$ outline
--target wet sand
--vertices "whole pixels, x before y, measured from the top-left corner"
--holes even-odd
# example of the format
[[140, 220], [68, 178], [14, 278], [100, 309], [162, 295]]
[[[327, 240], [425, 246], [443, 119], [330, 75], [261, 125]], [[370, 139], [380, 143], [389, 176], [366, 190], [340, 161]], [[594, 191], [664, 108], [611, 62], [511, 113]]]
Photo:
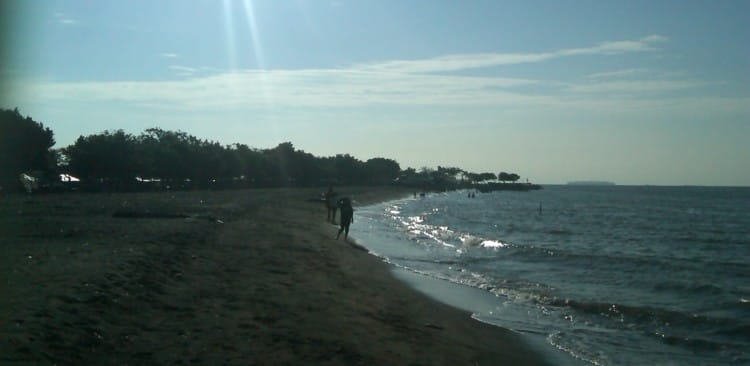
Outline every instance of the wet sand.
[[[214, 365], [534, 365], [543, 363], [513, 332], [474, 321], [466, 313], [428, 299], [394, 278], [386, 264], [343, 240], [334, 240], [337, 228], [326, 222], [323, 204], [308, 201], [323, 189], [266, 190], [120, 194], [72, 194], [0, 198], [0, 364], [15, 365], [29, 364]], [[339, 188], [355, 199], [355, 219], [351, 233], [357, 236], [356, 206], [404, 196], [411, 193], [394, 188]]]

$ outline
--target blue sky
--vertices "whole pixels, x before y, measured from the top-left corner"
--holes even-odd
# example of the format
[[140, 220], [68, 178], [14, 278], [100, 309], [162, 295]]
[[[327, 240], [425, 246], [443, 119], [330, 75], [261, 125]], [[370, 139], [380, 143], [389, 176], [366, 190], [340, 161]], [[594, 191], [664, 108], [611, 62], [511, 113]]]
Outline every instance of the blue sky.
[[290, 140], [296, 147], [319, 156], [349, 153], [361, 159], [388, 157], [410, 167], [458, 166], [471, 171], [512, 171], [535, 182], [552, 183], [589, 179], [609, 180], [624, 184], [750, 185], [750, 1], [465, 1], [241, 1], [18, 1], [5, 6], [4, 54], [0, 76], [5, 89], [0, 106], [15, 108], [54, 129], [59, 148], [74, 142], [78, 136], [119, 128], [135, 134], [152, 126], [183, 131], [227, 144], [237, 142], [264, 149]]

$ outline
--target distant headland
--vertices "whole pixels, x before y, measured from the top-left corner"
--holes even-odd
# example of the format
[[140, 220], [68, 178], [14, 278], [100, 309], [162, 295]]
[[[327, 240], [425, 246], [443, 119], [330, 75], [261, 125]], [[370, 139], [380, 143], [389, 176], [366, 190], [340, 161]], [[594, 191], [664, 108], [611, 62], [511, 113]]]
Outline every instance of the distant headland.
[[613, 182], [605, 181], [599, 181], [589, 180], [587, 181], [572, 181], [567, 183], [567, 185], [592, 186], [612, 186], [617, 185]]

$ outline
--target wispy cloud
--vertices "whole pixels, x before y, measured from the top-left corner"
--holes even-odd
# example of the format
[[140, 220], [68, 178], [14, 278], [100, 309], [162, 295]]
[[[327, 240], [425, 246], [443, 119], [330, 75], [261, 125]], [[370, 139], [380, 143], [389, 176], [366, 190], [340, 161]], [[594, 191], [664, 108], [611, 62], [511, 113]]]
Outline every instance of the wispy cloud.
[[588, 78], [593, 79], [614, 79], [632, 77], [640, 75], [644, 73], [648, 72], [648, 69], [642, 68], [632, 68], [628, 69], [618, 70], [612, 71], [595, 73], [587, 75]]
[[[199, 108], [225, 108], [273, 105], [282, 106], [331, 107], [389, 104], [422, 104], [451, 103], [466, 104], [493, 103], [513, 99], [520, 102], [519, 97], [507, 91], [518, 86], [533, 84], [533, 80], [515, 79], [420, 75], [400, 76], [350, 70], [292, 70], [266, 71], [246, 70], [174, 81], [57, 83], [41, 86], [33, 93], [44, 93], [39, 97], [66, 100], [105, 100], [125, 102], [143, 105], [167, 105], [190, 109]], [[190, 74], [198, 70], [173, 64], [170, 68], [181, 73]]]
[[66, 25], [74, 25], [80, 23], [75, 19], [61, 12], [58, 12], [54, 14], [55, 19], [61, 24]]
[[656, 44], [667, 41], [666, 37], [658, 35], [652, 35], [636, 40], [613, 41], [603, 42], [590, 47], [561, 49], [556, 51], [539, 53], [493, 53], [471, 54], [457, 54], [419, 60], [400, 60], [371, 64], [359, 65], [358, 67], [366, 70], [386, 72], [417, 73], [429, 73], [455, 71], [524, 63], [534, 63], [559, 58], [578, 56], [609, 56], [627, 53], [653, 51], [657, 50]]
[[706, 83], [686, 80], [616, 80], [612, 81], [589, 83], [583, 83], [570, 86], [567, 90], [574, 93], [600, 94], [607, 93], [625, 94], [640, 93], [649, 93], [679, 90], [695, 89], [706, 86]]
[[195, 74], [198, 69], [191, 67], [184, 66], [180, 65], [171, 65], [168, 67], [172, 70], [176, 71], [178, 75], [183, 76], [191, 76]]
[[642, 38], [642, 41], [654, 43], [662, 42], [666, 42], [670, 39], [669, 38], [661, 35], [652, 35]]
[[169, 68], [175, 70], [183, 72], [188, 72], [192, 73], [198, 70], [195, 68], [185, 66], [177, 65], [170, 65]]
[[160, 55], [165, 58], [178, 58], [179, 56], [179, 55], [175, 53], [165, 52], [163, 53], [160, 54]]
[[108, 101], [143, 106], [184, 110], [242, 109], [258, 107], [350, 107], [390, 105], [422, 105], [511, 106], [611, 102], [615, 98], [644, 101], [656, 95], [670, 97], [670, 92], [684, 90], [698, 90], [707, 84], [680, 78], [636, 79], [647, 70], [635, 68], [592, 74], [577, 82], [562, 83], [558, 81], [490, 76], [447, 75], [435, 72], [525, 62], [538, 62], [554, 58], [578, 55], [610, 55], [629, 52], [642, 52], [652, 50], [655, 42], [663, 42], [666, 38], [659, 36], [649, 36], [637, 41], [604, 42], [587, 48], [574, 48], [545, 53], [529, 54], [454, 55], [422, 60], [403, 61], [389, 61], [378, 64], [356, 65], [347, 68], [286, 70], [245, 70], [225, 71], [171, 64], [168, 69], [185, 78], [179, 80], [159, 81], [79, 82], [67, 83], [29, 83], [28, 92], [37, 99], [68, 102], [81, 101]]

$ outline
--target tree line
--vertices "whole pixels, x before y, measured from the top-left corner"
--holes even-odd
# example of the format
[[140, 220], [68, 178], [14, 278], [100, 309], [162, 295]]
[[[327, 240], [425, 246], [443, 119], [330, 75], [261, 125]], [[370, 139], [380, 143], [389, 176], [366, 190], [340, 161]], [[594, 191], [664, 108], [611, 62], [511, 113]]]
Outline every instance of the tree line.
[[19, 174], [28, 173], [52, 183], [58, 181], [59, 174], [64, 173], [80, 178], [80, 188], [87, 190], [112, 190], [240, 188], [269, 187], [308, 187], [332, 185], [375, 185], [398, 184], [429, 189], [447, 189], [464, 187], [484, 181], [496, 180], [515, 182], [520, 176], [510, 173], [473, 173], [457, 168], [422, 169], [418, 171], [412, 168], [402, 170], [398, 162], [391, 159], [378, 157], [362, 161], [348, 154], [340, 154], [328, 157], [319, 157], [295, 148], [290, 141], [269, 149], [256, 149], [240, 143], [226, 145], [196, 137], [181, 131], [170, 131], [157, 128], [148, 129], [137, 135], [127, 133], [122, 130], [109, 131], [80, 137], [71, 145], [55, 150], [53, 132], [41, 123], [20, 114], [17, 109], [9, 110], [2, 109], [0, 115], [0, 185], [9, 189], [20, 189]]
[[61, 153], [66, 160], [61, 166], [71, 174], [93, 184], [117, 190], [122, 190], [148, 185], [173, 189], [206, 188], [293, 187], [306, 187], [336, 184], [351, 185], [373, 185], [386, 184], [398, 177], [401, 169], [396, 161], [384, 158], [373, 158], [366, 161], [361, 161], [347, 154], [321, 158], [295, 148], [291, 142], [284, 142], [271, 149], [255, 149], [243, 144], [222, 145], [217, 142], [200, 139], [184, 132], [163, 130], [158, 128], [150, 128], [138, 135], [132, 135], [120, 130], [80, 137], [71, 145], [62, 149]]

